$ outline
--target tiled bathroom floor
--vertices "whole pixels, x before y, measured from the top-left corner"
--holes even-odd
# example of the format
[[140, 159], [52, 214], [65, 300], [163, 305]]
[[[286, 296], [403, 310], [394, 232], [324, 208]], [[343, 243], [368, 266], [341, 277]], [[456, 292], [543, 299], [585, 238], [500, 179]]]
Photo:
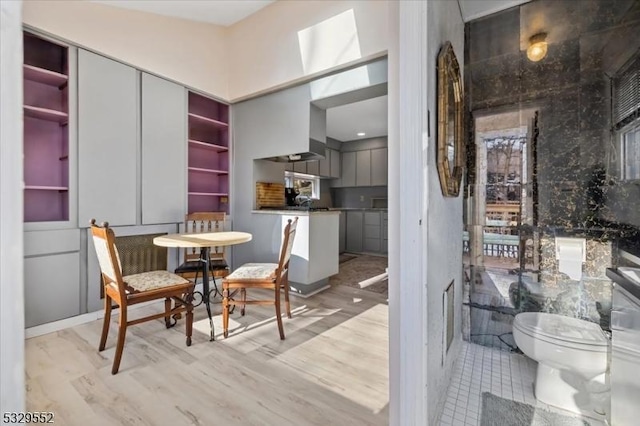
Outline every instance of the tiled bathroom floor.
[[[482, 392], [488, 392], [503, 398], [529, 404], [548, 411], [556, 411], [566, 415], [570, 414], [536, 401], [533, 391], [533, 385], [536, 369], [536, 362], [522, 355], [508, 352], [467, 342], [462, 342], [461, 349], [448, 389], [447, 397], [444, 409], [438, 424], [442, 426], [455, 426], [462, 425], [475, 426], [480, 425], [482, 401]], [[599, 426], [605, 424], [592, 419], [587, 419], [592, 426]]]

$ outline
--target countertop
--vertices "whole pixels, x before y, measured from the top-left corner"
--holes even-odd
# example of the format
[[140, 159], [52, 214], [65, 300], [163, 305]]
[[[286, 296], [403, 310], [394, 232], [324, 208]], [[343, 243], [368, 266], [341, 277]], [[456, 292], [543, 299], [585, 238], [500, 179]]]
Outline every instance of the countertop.
[[340, 211], [374, 211], [387, 212], [389, 208], [360, 208], [340, 207], [333, 207], [329, 209], [331, 210]]
[[607, 268], [606, 275], [615, 283], [623, 288], [632, 295], [640, 301], [640, 283], [634, 283], [631, 279], [624, 275], [616, 268]]
[[266, 209], [262, 210], [252, 210], [252, 214], [269, 214], [273, 215], [275, 214], [279, 215], [302, 216], [335, 214], [339, 214], [339, 211], [331, 210], [319, 210], [315, 211], [297, 210], [275, 210]]

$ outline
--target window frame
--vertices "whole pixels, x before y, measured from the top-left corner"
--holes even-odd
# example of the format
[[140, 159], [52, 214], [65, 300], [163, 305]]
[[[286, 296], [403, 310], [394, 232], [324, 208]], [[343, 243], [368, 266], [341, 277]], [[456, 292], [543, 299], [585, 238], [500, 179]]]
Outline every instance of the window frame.
[[626, 156], [627, 148], [626, 143], [627, 145], [626, 137], [628, 134], [636, 132], [636, 139], [633, 143], [640, 145], [640, 140], [637, 139], [640, 132], [640, 117], [622, 128], [618, 132], [618, 142], [620, 161], [620, 173], [619, 175], [621, 182], [640, 182], [640, 172], [638, 172], [637, 176], [631, 177], [628, 176], [628, 165]]
[[312, 181], [312, 191], [311, 200], [320, 200], [320, 179], [318, 176], [289, 171], [285, 171], [285, 187], [295, 187], [295, 180]]

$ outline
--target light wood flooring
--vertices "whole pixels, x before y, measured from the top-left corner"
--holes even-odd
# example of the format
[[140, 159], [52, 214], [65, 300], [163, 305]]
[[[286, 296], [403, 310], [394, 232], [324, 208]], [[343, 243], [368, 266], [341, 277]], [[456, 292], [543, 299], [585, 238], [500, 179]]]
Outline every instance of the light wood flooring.
[[[208, 322], [204, 306], [196, 308], [192, 347], [185, 346], [183, 319], [173, 329], [166, 329], [161, 319], [129, 327], [120, 372], [114, 376], [110, 374], [117, 332], [117, 320], [112, 319], [106, 351], [97, 352], [102, 320], [26, 340], [27, 407], [28, 411], [54, 411], [57, 425], [388, 425], [388, 308], [385, 295], [340, 285], [307, 299], [292, 297], [293, 319], [283, 319], [287, 339], [280, 342], [272, 306], [248, 306], [246, 317], [241, 317], [238, 309], [231, 317], [229, 338], [223, 339], [219, 303], [215, 304], [216, 341], [208, 342]], [[140, 308], [147, 310], [162, 310], [162, 303], [157, 306]]]

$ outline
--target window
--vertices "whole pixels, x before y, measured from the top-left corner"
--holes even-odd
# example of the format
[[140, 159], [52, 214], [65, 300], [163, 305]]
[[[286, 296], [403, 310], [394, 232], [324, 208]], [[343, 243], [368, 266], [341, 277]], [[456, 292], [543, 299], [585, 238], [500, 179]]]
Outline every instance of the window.
[[320, 179], [316, 176], [297, 173], [289, 172], [285, 172], [285, 187], [292, 187], [300, 194], [298, 195], [306, 196], [312, 199], [320, 199]]
[[634, 123], [621, 131], [620, 145], [621, 159], [621, 164], [622, 180], [640, 180], [640, 120], [638, 120]]

